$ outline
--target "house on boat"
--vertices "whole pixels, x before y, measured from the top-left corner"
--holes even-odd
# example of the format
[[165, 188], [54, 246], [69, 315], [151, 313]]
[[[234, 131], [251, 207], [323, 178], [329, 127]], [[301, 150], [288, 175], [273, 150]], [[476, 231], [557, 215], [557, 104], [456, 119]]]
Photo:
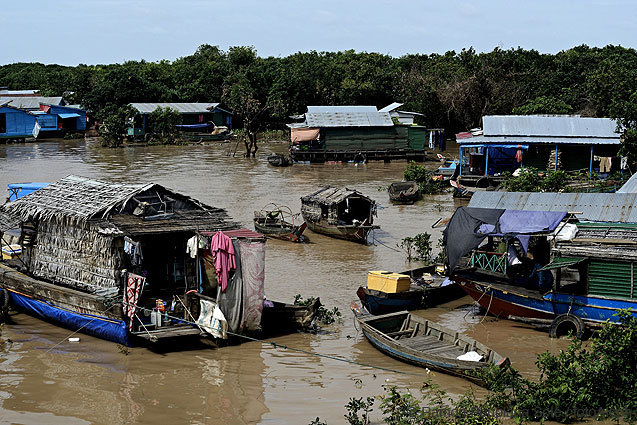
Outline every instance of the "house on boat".
[[223, 127], [232, 128], [232, 121], [233, 113], [220, 107], [220, 103], [132, 103], [129, 105], [138, 111], [139, 117], [135, 119], [133, 126], [128, 129], [128, 136], [144, 136], [148, 129], [148, 116], [158, 108], [171, 108], [177, 111], [182, 117], [181, 125], [194, 127], [199, 126], [203, 129], [208, 128], [211, 130], [215, 127]]
[[37, 117], [34, 113], [17, 108], [6, 103], [0, 102], [0, 140], [13, 140], [24, 141], [38, 136]]
[[302, 121], [288, 124], [291, 131], [291, 139], [290, 154], [293, 160], [298, 161], [322, 162], [329, 161], [353, 161], [407, 159], [421, 161], [425, 159], [425, 145], [429, 131], [424, 127], [399, 123], [395, 124], [390, 112], [377, 110], [375, 106], [308, 106], [305, 114], [291, 117]]
[[[124, 344], [132, 343], [136, 337], [154, 340], [171, 337], [197, 335], [208, 329], [203, 324], [193, 327], [192, 322], [219, 308], [228, 324], [228, 331], [240, 332], [259, 329], [263, 302], [265, 239], [258, 233], [238, 228], [223, 209], [212, 207], [157, 184], [134, 184], [110, 183], [77, 176], [68, 176], [0, 207], [0, 237], [17, 233], [22, 254], [0, 265], [0, 287], [8, 290], [13, 304], [35, 315], [83, 332]], [[225, 279], [216, 274], [211, 251], [215, 250], [215, 237], [227, 244], [226, 251], [234, 250], [235, 268], [225, 270]]]
[[616, 131], [617, 123], [610, 118], [590, 118], [578, 116], [554, 115], [530, 115], [526, 116], [506, 115], [483, 116], [483, 127], [481, 131], [477, 129], [455, 135], [459, 147], [460, 165], [459, 175], [462, 180], [469, 182], [487, 176], [496, 180], [503, 172], [511, 172], [523, 166], [532, 167], [544, 171], [554, 171], [558, 170], [595, 172], [605, 175], [620, 169], [618, 154], [620, 146], [620, 135]]
[[8, 96], [0, 98], [0, 103], [9, 102], [11, 106], [27, 111], [40, 111], [42, 103], [44, 105], [67, 106], [66, 100], [61, 96], [46, 97], [42, 96]]
[[[615, 208], [611, 198], [604, 196], [598, 199], [603, 205], [587, 204], [599, 195], [616, 194], [550, 194], [544, 198], [528, 197], [535, 209], [519, 209], [520, 204], [501, 202], [484, 207], [484, 202], [472, 202], [473, 206], [458, 208], [444, 232], [444, 242], [453, 279], [470, 296], [490, 313], [501, 318], [550, 324], [553, 335], [563, 326], [571, 328], [581, 337], [585, 325], [598, 326], [606, 321], [617, 322], [619, 309], [637, 308], [637, 292], [634, 284], [637, 255], [637, 227], [635, 223], [637, 213], [628, 212], [623, 216], [624, 222], [609, 221], [619, 217], [621, 206], [634, 205], [636, 195], [622, 196], [613, 200], [622, 205]], [[568, 213], [570, 200], [574, 206], [589, 206], [581, 213]], [[521, 193], [504, 193], [506, 198], [519, 197]], [[541, 203], [557, 196], [555, 205]], [[586, 217], [608, 221], [587, 221]], [[581, 199], [576, 199], [571, 195], [583, 195]]]

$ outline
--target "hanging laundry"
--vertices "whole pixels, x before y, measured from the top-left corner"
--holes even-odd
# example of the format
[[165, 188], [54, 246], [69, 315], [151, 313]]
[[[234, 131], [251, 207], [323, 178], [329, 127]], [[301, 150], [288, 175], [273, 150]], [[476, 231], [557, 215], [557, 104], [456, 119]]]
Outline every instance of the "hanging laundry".
[[137, 306], [137, 302], [142, 291], [146, 278], [132, 273], [127, 273], [127, 282], [126, 289], [123, 296], [123, 312], [129, 319], [129, 330], [132, 330], [133, 320]]
[[601, 157], [600, 162], [600, 173], [610, 172], [611, 170], [612, 158], [610, 157]]
[[211, 252], [213, 256], [215, 267], [218, 277], [219, 282], [221, 286], [221, 289], [224, 293], [227, 287], [229, 271], [236, 268], [235, 261], [235, 253], [231, 239], [219, 230], [212, 238], [211, 243]]
[[199, 242], [198, 241], [198, 237], [199, 236], [195, 235], [188, 240], [186, 246], [186, 251], [190, 256], [190, 257], [194, 259], [196, 257], [198, 249]]
[[126, 236], [124, 239], [124, 252], [129, 255], [130, 259], [132, 265], [136, 266], [141, 264], [143, 260], [143, 256], [141, 248], [141, 242], [136, 242]]
[[439, 138], [439, 151], [441, 151], [441, 152], [446, 150], [446, 143], [444, 135], [444, 131], [440, 131], [438, 132]]
[[521, 145], [518, 145], [518, 148], [515, 157], [517, 162], [520, 163], [522, 162], [523, 158], [523, 152], [521, 148]]
[[434, 136], [433, 131], [430, 131], [429, 134], [429, 141], [428, 145], [430, 149], [434, 149], [435, 148], [434, 141]]

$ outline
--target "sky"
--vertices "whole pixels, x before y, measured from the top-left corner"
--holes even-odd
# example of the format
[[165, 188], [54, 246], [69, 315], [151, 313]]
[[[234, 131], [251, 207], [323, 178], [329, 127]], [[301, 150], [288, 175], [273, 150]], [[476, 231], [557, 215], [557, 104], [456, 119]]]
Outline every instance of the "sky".
[[201, 44], [215, 45], [226, 51], [231, 46], [254, 46], [260, 56], [284, 57], [297, 52], [353, 50], [388, 54], [396, 57], [411, 53], [428, 54], [473, 47], [478, 52], [521, 47], [547, 53], [554, 53], [583, 44], [600, 47], [611, 44], [637, 48], [637, 3], [633, 0], [455, 0], [437, 1], [415, 0], [225, 0], [34, 0], [28, 1], [4, 0], [0, 20], [4, 36], [0, 46], [0, 65], [18, 62], [37, 62], [63, 65], [120, 63], [129, 60], [172, 60], [194, 53]]

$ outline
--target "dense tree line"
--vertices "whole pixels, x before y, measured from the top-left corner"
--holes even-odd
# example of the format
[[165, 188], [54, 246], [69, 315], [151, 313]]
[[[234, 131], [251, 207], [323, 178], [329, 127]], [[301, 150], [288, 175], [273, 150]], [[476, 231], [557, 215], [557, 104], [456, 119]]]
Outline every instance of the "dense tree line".
[[120, 64], [65, 66], [34, 63], [16, 63], [0, 67], [0, 84], [13, 89], [40, 89], [44, 95], [67, 95], [71, 102], [79, 103], [97, 114], [105, 108], [135, 102], [203, 102], [220, 101], [237, 114], [251, 133], [266, 128], [282, 128], [289, 115], [304, 112], [306, 105], [331, 105], [364, 104], [382, 107], [394, 101], [405, 102], [404, 109], [425, 114], [421, 123], [430, 127], [442, 127], [453, 133], [481, 125], [481, 117], [486, 114], [535, 113], [576, 113], [585, 116], [626, 118], [627, 125], [635, 124], [637, 92], [637, 50], [612, 45], [601, 48], [592, 48], [584, 45], [554, 54], [544, 54], [534, 50], [514, 49], [477, 53], [472, 49], [442, 54], [412, 54], [396, 58], [378, 53], [334, 52], [301, 52], [285, 57], [259, 57], [253, 47], [232, 47], [225, 51], [207, 44], [199, 47], [194, 54], [171, 61], [166, 60], [157, 62], [131, 61]]

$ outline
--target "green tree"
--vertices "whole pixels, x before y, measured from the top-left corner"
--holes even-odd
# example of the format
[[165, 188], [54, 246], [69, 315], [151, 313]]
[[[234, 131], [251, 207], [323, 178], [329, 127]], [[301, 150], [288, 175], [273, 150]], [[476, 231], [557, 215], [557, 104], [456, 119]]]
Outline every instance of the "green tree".
[[121, 145], [127, 136], [127, 131], [137, 114], [137, 110], [127, 105], [122, 106], [108, 105], [101, 110], [98, 115], [98, 119], [100, 123], [98, 133], [103, 146], [112, 147], [117, 147]]
[[177, 140], [177, 125], [181, 123], [182, 119], [180, 113], [175, 109], [168, 107], [164, 108], [158, 107], [148, 116], [148, 127], [149, 143], [175, 144]]
[[519, 115], [546, 114], [571, 114], [573, 111], [573, 107], [562, 100], [557, 98], [545, 96], [540, 96], [528, 102], [525, 105], [513, 108], [512, 113]]

